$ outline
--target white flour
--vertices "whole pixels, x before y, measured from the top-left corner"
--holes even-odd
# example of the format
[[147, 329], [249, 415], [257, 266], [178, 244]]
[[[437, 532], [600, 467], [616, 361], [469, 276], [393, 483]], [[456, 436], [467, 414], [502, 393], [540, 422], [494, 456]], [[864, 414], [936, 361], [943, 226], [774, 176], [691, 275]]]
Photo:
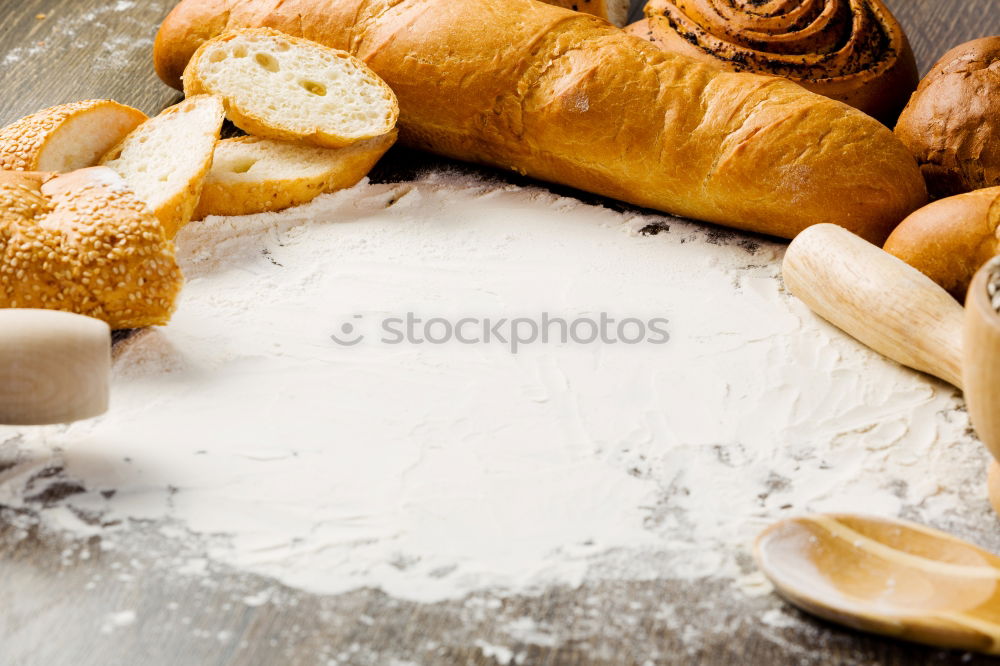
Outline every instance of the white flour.
[[[762, 593], [760, 576], [746, 576], [752, 538], [772, 520], [809, 511], [855, 511], [949, 523], [985, 503], [984, 456], [954, 390], [882, 359], [824, 323], [784, 292], [778, 274], [783, 245], [722, 236], [698, 225], [669, 219], [670, 231], [647, 237], [637, 231], [664, 218], [625, 215], [532, 189], [486, 184], [455, 176], [434, 175], [406, 184], [360, 186], [281, 214], [191, 224], [177, 239], [188, 284], [172, 324], [140, 333], [116, 348], [113, 410], [102, 419], [48, 431], [0, 432], [29, 458], [0, 479], [0, 503], [19, 506], [46, 483], [32, 476], [55, 455], [87, 492], [71, 495], [42, 514], [72, 528], [72, 515], [96, 515], [120, 525], [95, 529], [113, 541], [132, 520], [162, 521], [170, 538], [207, 541], [210, 558], [314, 592], [333, 593], [370, 585], [411, 600], [439, 600], [486, 588], [526, 591], [593, 578], [635, 579], [721, 577], [744, 581], [748, 595]], [[502, 345], [387, 346], [371, 339], [370, 322], [409, 311], [426, 316], [567, 316], [667, 317], [672, 340], [667, 345], [533, 344], [513, 355]], [[328, 337], [354, 321], [370, 336], [356, 347], [339, 347]]]

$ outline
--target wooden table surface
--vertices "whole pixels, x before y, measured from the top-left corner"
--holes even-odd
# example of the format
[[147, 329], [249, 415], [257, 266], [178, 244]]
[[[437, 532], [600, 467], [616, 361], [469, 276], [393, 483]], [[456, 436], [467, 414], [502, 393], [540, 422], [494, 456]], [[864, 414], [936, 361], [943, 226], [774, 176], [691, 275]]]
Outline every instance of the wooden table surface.
[[[0, 666], [343, 664], [521, 664], [847, 664], [992, 663], [983, 657], [932, 650], [859, 634], [804, 617], [770, 595], [748, 598], [719, 583], [663, 581], [589, 583], [578, 588], [557, 587], [535, 596], [504, 596], [483, 592], [461, 600], [432, 604], [399, 601], [373, 589], [322, 597], [288, 589], [269, 580], [208, 564], [210, 576], [181, 576], [168, 565], [186, 555], [152, 526], [135, 525], [127, 534], [127, 548], [103, 549], [100, 537], [74, 541], [39, 528], [32, 511], [0, 506]], [[156, 28], [175, 0], [6, 0], [0, 11], [0, 126], [45, 106], [91, 97], [111, 97], [153, 113], [178, 99], [178, 94], [157, 81], [149, 56]], [[973, 37], [1000, 33], [1000, 0], [886, 0], [906, 27], [923, 72], [947, 48]], [[437, 163], [405, 150], [394, 150], [380, 167], [381, 178], [402, 178], [415, 166]], [[0, 486], [27, 456], [14, 441], [0, 442]], [[65, 479], [34, 500], [41, 509], [81, 490], [77, 481]], [[718, 627], [694, 644], [685, 639], [684, 625], [702, 622], [707, 614]], [[510, 629], [523, 619], [547, 628], [551, 640], [539, 641]], [[776, 624], [760, 621], [764, 614], [778, 609], [796, 621]], [[106, 623], [121, 609], [135, 610], [137, 622]], [[56, 459], [41, 472], [56, 477], [60, 472]], [[675, 612], [670, 618], [661, 611], [668, 602]]]

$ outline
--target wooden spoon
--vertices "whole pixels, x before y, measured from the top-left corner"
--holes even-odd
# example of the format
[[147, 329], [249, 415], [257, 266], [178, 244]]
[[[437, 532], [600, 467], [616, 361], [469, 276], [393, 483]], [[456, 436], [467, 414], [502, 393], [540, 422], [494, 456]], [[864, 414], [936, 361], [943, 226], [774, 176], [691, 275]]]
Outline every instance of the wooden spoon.
[[1000, 558], [953, 536], [912, 523], [848, 515], [820, 515], [783, 521], [768, 528], [758, 537], [755, 547], [756, 562], [786, 600], [807, 612], [856, 629], [936, 646], [1000, 654]]
[[[934, 645], [1000, 654], [1000, 558], [944, 533], [913, 524], [852, 516], [817, 516], [778, 523], [760, 535], [756, 548], [757, 563], [785, 598], [806, 611], [855, 628]], [[978, 435], [994, 457], [1000, 457], [1000, 317], [990, 301], [986, 285], [995, 265], [984, 266], [973, 280], [965, 309], [925, 275], [853, 234], [833, 225], [818, 225], [801, 233], [789, 247], [782, 268], [787, 287], [816, 313], [875, 350], [903, 364], [938, 377], [964, 390], [970, 414]], [[1000, 513], [1000, 469], [994, 461], [990, 473], [990, 500]]]

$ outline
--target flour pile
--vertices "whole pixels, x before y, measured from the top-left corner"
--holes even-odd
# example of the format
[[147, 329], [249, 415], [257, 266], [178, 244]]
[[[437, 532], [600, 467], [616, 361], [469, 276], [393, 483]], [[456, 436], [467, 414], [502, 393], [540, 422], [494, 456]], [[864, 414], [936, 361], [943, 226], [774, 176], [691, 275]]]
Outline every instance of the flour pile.
[[[750, 570], [748, 555], [754, 535], [772, 520], [809, 511], [855, 511], [920, 519], [940, 526], [961, 523], [970, 506], [985, 506], [983, 454], [954, 390], [882, 359], [824, 323], [784, 291], [778, 273], [783, 246], [655, 215], [622, 214], [536, 189], [486, 183], [463, 176], [433, 173], [408, 184], [361, 185], [286, 213], [192, 223], [179, 237], [180, 261], [189, 281], [171, 325], [139, 333], [116, 346], [113, 410], [104, 418], [44, 432], [0, 430], [0, 439], [22, 451], [22, 463], [0, 476], [0, 503], [21, 507], [48, 482], [38, 471], [57, 460], [82, 488], [42, 510], [43, 520], [116, 538], [135, 520], [157, 521], [172, 538], [205, 542], [211, 559], [313, 592], [330, 594], [370, 585], [402, 598], [433, 601], [489, 588], [526, 592], [591, 579], [740, 578]], [[667, 318], [671, 340], [666, 345], [538, 342], [513, 353], [501, 344], [381, 344], [370, 323], [407, 313], [440, 318], [538, 316]], [[353, 347], [331, 339], [349, 324], [367, 336]], [[670, 227], [651, 235], [641, 230], [665, 222]]]

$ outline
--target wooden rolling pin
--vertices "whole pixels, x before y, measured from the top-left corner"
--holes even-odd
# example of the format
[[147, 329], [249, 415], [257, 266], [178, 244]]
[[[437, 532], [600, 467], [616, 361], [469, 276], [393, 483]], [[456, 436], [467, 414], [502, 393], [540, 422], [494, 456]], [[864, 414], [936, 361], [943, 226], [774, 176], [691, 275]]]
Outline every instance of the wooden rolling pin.
[[[902, 364], [937, 377], [964, 390], [972, 422], [978, 434], [995, 459], [1000, 458], [1000, 316], [992, 305], [987, 286], [991, 273], [997, 269], [994, 261], [981, 268], [971, 285], [965, 309], [932, 280], [900, 260], [839, 226], [824, 223], [803, 231], [789, 246], [782, 268], [786, 287], [812, 310], [874, 350]], [[991, 484], [991, 502], [1000, 513], [1000, 473], [996, 473], [996, 486]]]
[[108, 409], [111, 361], [111, 333], [107, 323], [85, 316], [52, 310], [20, 309], [0, 309], [0, 425], [37, 425], [65, 423], [100, 415]]

